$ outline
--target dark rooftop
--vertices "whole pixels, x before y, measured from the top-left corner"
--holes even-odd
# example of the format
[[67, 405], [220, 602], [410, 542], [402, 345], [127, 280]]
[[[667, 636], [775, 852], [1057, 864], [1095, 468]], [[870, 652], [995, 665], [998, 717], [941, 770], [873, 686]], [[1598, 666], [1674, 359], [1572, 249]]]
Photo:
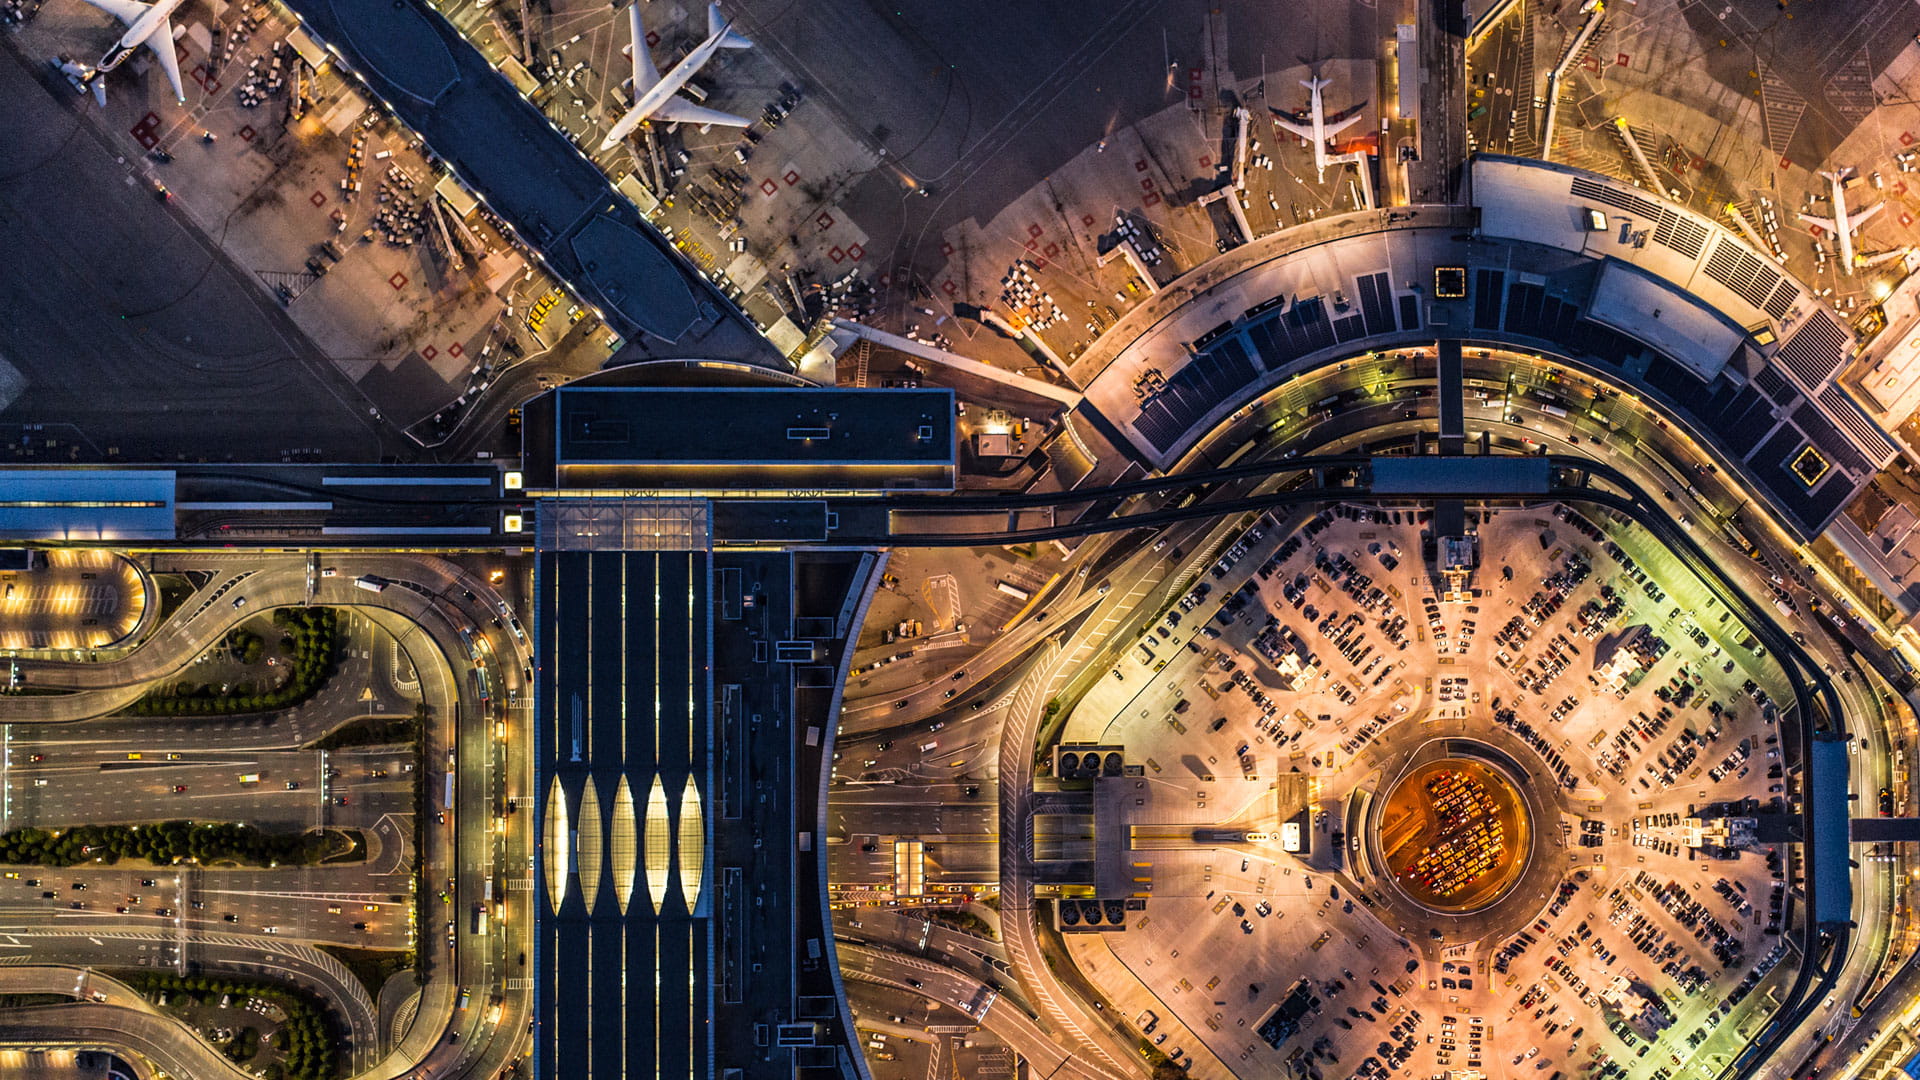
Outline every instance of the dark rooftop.
[[[951, 390], [911, 390], [673, 387], [566, 387], [552, 393], [553, 422], [528, 427], [551, 441], [530, 439], [526, 449], [529, 477], [553, 475], [565, 487], [734, 488], [768, 487], [822, 489], [952, 486], [956, 457]], [[538, 460], [552, 454], [553, 470]]]

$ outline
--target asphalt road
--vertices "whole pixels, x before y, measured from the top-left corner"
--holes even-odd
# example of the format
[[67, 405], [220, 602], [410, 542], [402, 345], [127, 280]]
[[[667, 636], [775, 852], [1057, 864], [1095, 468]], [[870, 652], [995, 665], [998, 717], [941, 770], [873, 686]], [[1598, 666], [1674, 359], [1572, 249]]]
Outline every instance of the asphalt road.
[[[414, 1023], [393, 1050], [377, 1061], [379, 1020], [365, 1001], [356, 1020], [355, 1067], [370, 1076], [490, 1075], [518, 1051], [530, 1002], [527, 992], [504, 990], [516, 927], [530, 927], [531, 889], [503, 889], [509, 917], [492, 921], [493, 932], [481, 939], [465, 932], [465, 916], [496, 866], [524, 865], [530, 815], [510, 815], [505, 833], [489, 828], [507, 796], [523, 797], [530, 773], [523, 739], [497, 740], [490, 722], [461, 724], [456, 745], [445, 734], [456, 717], [493, 715], [464, 671], [472, 664], [458, 635], [461, 626], [492, 626], [500, 599], [481, 579], [452, 563], [394, 555], [332, 560], [342, 565], [340, 579], [310, 577], [306, 560], [266, 558], [267, 570], [241, 570], [217, 580], [211, 591], [238, 577], [246, 583], [249, 612], [308, 601], [359, 607], [408, 649], [435, 719], [424, 767], [458, 760], [457, 804], [451, 817], [459, 825], [457, 854], [450, 846], [454, 827], [426, 828], [428, 880], [454, 882], [448, 924], [459, 927], [448, 951], [437, 924], [421, 928], [419, 943], [427, 978]], [[307, 948], [291, 930], [336, 936], [341, 922], [367, 921], [370, 935], [383, 933], [379, 921], [398, 894], [381, 891], [369, 874], [400, 868], [393, 859], [379, 858], [355, 880], [304, 882], [294, 889], [235, 875], [213, 878], [198, 910], [190, 882], [184, 911], [213, 913], [176, 917], [182, 924], [235, 910], [252, 936], [229, 935], [280, 950]], [[138, 677], [160, 677], [177, 670], [244, 616], [228, 591], [187, 603], [180, 627], [171, 624], [107, 675], [70, 666], [56, 669], [73, 682], [93, 681], [115, 687], [58, 698], [12, 698], [1, 704], [8, 719], [49, 702], [61, 702], [61, 712], [83, 719], [90, 705], [140, 692]], [[402, 762], [388, 750], [338, 752], [343, 787], [350, 784], [349, 809], [369, 812], [369, 823], [397, 841], [401, 830], [381, 825], [410, 810]], [[524, 644], [501, 628], [488, 661], [497, 692], [516, 690], [528, 660]], [[90, 917], [95, 936], [124, 942], [153, 931], [121, 929], [120, 919], [140, 925], [155, 916], [94, 914], [67, 907], [64, 918]], [[489, 1009], [453, 1009], [461, 985], [472, 986], [483, 1002], [499, 995], [504, 1013], [497, 1027], [486, 1022]], [[398, 583], [379, 595], [352, 588], [353, 577], [370, 572]], [[228, 932], [185, 925], [190, 952], [200, 937], [223, 945]], [[453, 1044], [441, 1036], [454, 1023], [468, 1036]], [[275, 797], [305, 799], [307, 789], [286, 790], [283, 782]], [[288, 920], [278, 934], [266, 935], [267, 918]], [[232, 748], [232, 731], [221, 732], [230, 753], [254, 752]], [[193, 768], [184, 749], [174, 768]], [[348, 921], [355, 900], [364, 919]], [[215, 954], [205, 962], [244, 961]], [[176, 1045], [173, 1053], [191, 1057], [191, 1049]], [[319, 888], [318, 899], [298, 889]], [[382, 766], [390, 776], [372, 776]]]

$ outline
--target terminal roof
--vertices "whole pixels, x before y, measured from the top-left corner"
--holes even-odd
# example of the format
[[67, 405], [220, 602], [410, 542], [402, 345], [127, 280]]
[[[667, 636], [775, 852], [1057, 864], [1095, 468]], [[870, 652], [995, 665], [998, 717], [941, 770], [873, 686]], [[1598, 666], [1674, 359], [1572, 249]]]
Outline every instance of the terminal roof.
[[[550, 444], [531, 438], [527, 447], [529, 477], [569, 488], [809, 488], [952, 487], [955, 462], [953, 393], [948, 389], [899, 390], [708, 387], [565, 387], [550, 394], [551, 406], [529, 407], [529, 432], [549, 436], [546, 414], [551, 409]], [[552, 468], [538, 460], [551, 454]]]

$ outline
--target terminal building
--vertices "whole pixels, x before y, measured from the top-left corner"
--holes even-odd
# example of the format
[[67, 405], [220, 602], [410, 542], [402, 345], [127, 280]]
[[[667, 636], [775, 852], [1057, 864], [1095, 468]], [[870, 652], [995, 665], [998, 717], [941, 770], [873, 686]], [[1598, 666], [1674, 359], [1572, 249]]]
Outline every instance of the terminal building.
[[717, 493], [823, 491], [953, 490], [956, 479], [954, 400], [952, 390], [799, 388], [755, 386], [720, 387], [566, 386], [533, 401], [525, 408], [522, 431], [528, 491], [580, 496], [660, 491]]

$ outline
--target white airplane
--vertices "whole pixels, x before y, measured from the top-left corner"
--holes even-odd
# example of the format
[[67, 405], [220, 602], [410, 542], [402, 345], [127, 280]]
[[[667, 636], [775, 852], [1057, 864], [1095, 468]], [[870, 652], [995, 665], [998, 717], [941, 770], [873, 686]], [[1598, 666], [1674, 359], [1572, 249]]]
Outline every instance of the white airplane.
[[154, 3], [144, 3], [139, 0], [85, 0], [91, 5], [110, 14], [128, 26], [127, 30], [104, 55], [96, 66], [93, 83], [96, 99], [104, 104], [104, 86], [100, 78], [118, 66], [143, 44], [153, 52], [166, 75], [178, 102], [184, 104], [184, 94], [174, 41], [174, 33], [169, 17], [185, 0], [160, 0]]
[[1900, 251], [1884, 252], [1868, 257], [1857, 257], [1854, 248], [1854, 237], [1858, 229], [1886, 206], [1884, 200], [1862, 211], [1849, 213], [1845, 202], [1844, 182], [1853, 172], [1852, 166], [1832, 172], [1823, 171], [1819, 174], [1829, 180], [1831, 201], [1834, 217], [1826, 218], [1802, 213], [1797, 215], [1804, 221], [1820, 227], [1834, 235], [1840, 263], [1846, 275], [1852, 276], [1857, 266], [1870, 266], [1898, 256]]
[[730, 29], [731, 22], [722, 16], [717, 4], [708, 5], [709, 37], [662, 77], [650, 58], [638, 0], [630, 8], [632, 45], [626, 50], [632, 59], [634, 106], [614, 125], [598, 149], [604, 151], [622, 142], [643, 120], [656, 119], [668, 122], [746, 127], [751, 120], [697, 105], [678, 97], [677, 93], [719, 48], [742, 49], [753, 47], [750, 40]]
[[1361, 119], [1357, 108], [1352, 114], [1329, 123], [1325, 116], [1321, 90], [1330, 84], [1330, 79], [1312, 78], [1299, 83], [1310, 90], [1310, 122], [1302, 123], [1294, 120], [1291, 115], [1270, 107], [1276, 124], [1291, 133], [1309, 142], [1313, 148], [1316, 167], [1322, 181], [1328, 164], [1327, 145], [1332, 136]]

